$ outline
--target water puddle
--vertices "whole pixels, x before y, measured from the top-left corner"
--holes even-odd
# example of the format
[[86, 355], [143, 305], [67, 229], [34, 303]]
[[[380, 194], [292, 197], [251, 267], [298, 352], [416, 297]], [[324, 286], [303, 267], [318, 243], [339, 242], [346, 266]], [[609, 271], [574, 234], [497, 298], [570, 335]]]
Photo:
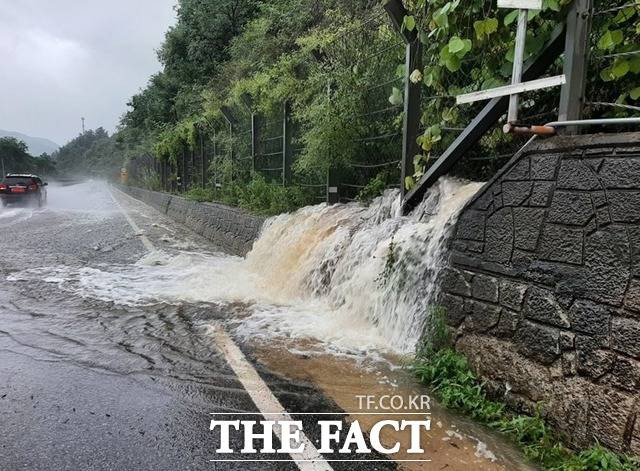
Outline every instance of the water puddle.
[[[349, 421], [358, 420], [363, 430], [369, 431], [373, 425], [383, 420], [423, 420], [429, 416], [418, 416], [410, 405], [413, 398], [424, 395], [426, 391], [404, 370], [393, 366], [389, 363], [355, 361], [349, 358], [326, 355], [295, 354], [296, 348], [293, 344], [286, 347], [272, 347], [264, 345], [257, 349], [257, 360], [271, 370], [289, 379], [309, 382], [319, 388], [342, 409], [357, 414], [348, 416]], [[402, 462], [401, 469], [412, 470], [424, 470], [445, 469], [453, 471], [470, 469], [482, 471], [507, 470], [530, 470], [535, 469], [524, 462], [511, 444], [483, 428], [440, 408], [431, 400], [429, 409], [419, 408], [423, 412], [430, 412], [431, 430], [423, 434], [421, 446], [425, 451], [424, 455], [430, 462]], [[398, 440], [403, 451], [410, 447], [409, 433], [382, 433], [382, 443], [389, 448]], [[392, 397], [396, 408], [391, 408], [389, 401], [381, 403], [387, 407], [384, 413], [376, 413], [378, 398]], [[401, 452], [389, 456], [395, 460], [407, 460], [416, 459], [416, 455]], [[368, 406], [365, 396], [370, 397], [372, 402]], [[309, 346], [299, 346], [301, 350], [307, 351]]]

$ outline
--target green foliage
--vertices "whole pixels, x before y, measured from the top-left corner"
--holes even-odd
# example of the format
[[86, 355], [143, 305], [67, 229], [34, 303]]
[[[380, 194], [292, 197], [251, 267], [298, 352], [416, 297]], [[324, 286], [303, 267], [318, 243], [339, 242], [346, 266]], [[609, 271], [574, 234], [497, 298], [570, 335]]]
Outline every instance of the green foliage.
[[207, 201], [219, 201], [226, 204], [240, 207], [258, 215], [269, 216], [292, 211], [308, 203], [307, 195], [299, 187], [285, 187], [281, 185], [267, 182], [263, 176], [255, 175], [248, 183], [226, 185], [212, 193], [211, 198], [209, 193], [200, 193], [196, 191], [191, 195], [207, 195]]
[[125, 159], [125, 155], [115, 136], [110, 136], [102, 127], [95, 130], [88, 130], [61, 147], [54, 155], [60, 172], [64, 173], [111, 177], [118, 174]]
[[[483, 0], [413, 0], [407, 3], [416, 30], [425, 50], [424, 81], [427, 96], [442, 96], [424, 103], [422, 121], [428, 146], [422, 146], [423, 158], [415, 160], [418, 164], [413, 178], [406, 178], [406, 188], [413, 186], [430, 160], [432, 151], [445, 148], [454, 137], [449, 136], [432, 145], [427, 134], [433, 125], [461, 126], [466, 124], [477, 111], [477, 106], [456, 106], [452, 98], [457, 94], [504, 85], [509, 80], [513, 61], [514, 30], [518, 12], [498, 9], [495, 2]], [[628, 52], [640, 49], [640, 6], [631, 5], [609, 15], [598, 15], [594, 19], [589, 81], [586, 94], [594, 101], [623, 103], [640, 98], [640, 92], [636, 91], [640, 72], [640, 55], [634, 55], [603, 58], [599, 56]], [[571, 0], [544, 0], [542, 11], [529, 11], [529, 31], [526, 44], [525, 59], [537, 54], [543, 47], [552, 30], [566, 15]], [[509, 141], [510, 137], [504, 136], [500, 139], [481, 143], [482, 151], [488, 155]], [[544, 95], [546, 100], [557, 104], [559, 90], [555, 89]], [[595, 2], [596, 10], [616, 6], [607, 1]], [[524, 110], [536, 104], [536, 100], [523, 103]], [[615, 110], [607, 113], [619, 116], [626, 111]], [[603, 86], [603, 82], [617, 82], [615, 87]], [[587, 108], [587, 114], [596, 112]]]
[[264, 178], [256, 175], [247, 185], [242, 185], [237, 187], [237, 197], [238, 205], [255, 213], [269, 216], [285, 212], [289, 212], [305, 205], [305, 196], [299, 188], [293, 187], [284, 187], [280, 185], [266, 182]]
[[442, 405], [462, 412], [493, 429], [507, 436], [520, 446], [528, 458], [541, 464], [543, 469], [557, 471], [590, 471], [605, 470], [630, 471], [638, 469], [640, 462], [630, 457], [618, 455], [598, 445], [577, 454], [565, 447], [544, 420], [539, 409], [534, 416], [520, 415], [509, 412], [504, 404], [488, 399], [484, 386], [472, 371], [465, 357], [449, 348], [441, 349], [433, 348], [430, 342], [419, 352], [411, 368], [419, 380], [430, 387]]
[[166, 125], [158, 136], [153, 149], [158, 158], [162, 160], [167, 160], [176, 163], [184, 151], [195, 149], [196, 143], [198, 136], [198, 126], [201, 124], [192, 118], [188, 118], [181, 121], [172, 126]]
[[[354, 163], [389, 161], [398, 157], [398, 140], [362, 144], [362, 136], [393, 135], [401, 130], [401, 107], [404, 101], [404, 50], [398, 46], [398, 36], [386, 21], [370, 22], [380, 6], [364, 0], [269, 0], [262, 2], [239, 2], [235, 0], [178, 0], [177, 24], [168, 31], [158, 54], [164, 69], [150, 78], [146, 88], [130, 99], [117, 139], [121, 146], [114, 155], [126, 160], [136, 153], [151, 153], [170, 165], [175, 176], [182, 153], [195, 149], [200, 134], [210, 139], [215, 131], [218, 155], [211, 164], [211, 171], [229, 196], [239, 193], [236, 186], [250, 183], [251, 173], [247, 162], [231, 161], [231, 147], [237, 158], [247, 158], [250, 146], [238, 134], [247, 128], [251, 113], [258, 113], [268, 121], [277, 116], [286, 100], [291, 109], [296, 155], [293, 180], [323, 181], [329, 167], [342, 171]], [[452, 142], [457, 133], [451, 131], [466, 125], [479, 109], [474, 105], [457, 106], [454, 98], [457, 94], [504, 85], [511, 77], [516, 12], [497, 8], [494, 0], [406, 0], [408, 14], [402, 19], [402, 29], [416, 33], [424, 48], [424, 67], [410, 71], [410, 80], [423, 86], [420, 152], [414, 159], [414, 173], [404, 181], [406, 189], [412, 188], [442, 150]], [[640, 8], [632, 5], [609, 14], [594, 16], [587, 95], [591, 101], [636, 104], [640, 97], [640, 55], [608, 56], [640, 50]], [[555, 26], [565, 17], [571, 0], [544, 0], [542, 11], [531, 11], [525, 59], [540, 52]], [[494, 155], [509, 152], [518, 142], [517, 138], [489, 132], [474, 150], [475, 154]], [[558, 104], [557, 90], [532, 92], [522, 103], [522, 113], [548, 111]], [[484, 178], [497, 163], [481, 165], [466, 161], [453, 171], [472, 178]], [[238, 120], [232, 137], [219, 109], [223, 105], [231, 109]], [[629, 111], [620, 108], [602, 112], [589, 107], [585, 115], [623, 116]], [[376, 176], [362, 191], [364, 201], [382, 188]], [[372, 118], [365, 112], [391, 106], [391, 112]], [[372, 104], [371, 88], [379, 86], [380, 103]], [[610, 6], [606, 1], [594, 2], [599, 9]]]
[[[298, 149], [294, 169], [294, 180], [323, 181], [329, 167], [345, 168], [352, 162], [368, 160], [371, 147], [359, 144], [356, 139], [363, 136], [399, 132], [401, 123], [400, 109], [389, 119], [372, 121], [361, 115], [368, 102], [367, 87], [374, 82], [387, 81], [404, 56], [403, 47], [397, 47], [398, 37], [388, 24], [363, 29], [364, 19], [370, 15], [370, 3], [357, 0], [275, 0], [238, 5], [242, 13], [232, 22], [226, 6], [236, 3], [228, 0], [180, 0], [178, 10], [178, 23], [169, 31], [159, 54], [164, 67], [162, 72], [152, 77], [146, 89], [132, 98], [122, 122], [127, 144], [134, 135], [143, 136], [146, 143], [145, 152], [151, 152], [170, 165], [172, 173], [176, 174], [183, 152], [192, 150], [200, 133], [210, 138], [215, 129], [218, 155], [211, 163], [210, 173], [224, 189], [217, 188], [215, 193], [255, 208], [256, 202], [278, 201], [276, 196], [264, 199], [259, 196], [268, 192], [261, 190], [255, 195], [246, 160], [231, 162], [229, 148], [233, 147], [236, 158], [248, 156], [250, 149], [240, 133], [247, 125], [251, 112], [257, 112], [266, 117], [279, 115], [284, 101], [289, 103], [295, 128], [293, 145]], [[398, 80], [381, 89], [382, 96], [392, 95], [391, 104], [401, 105], [404, 68], [398, 67]], [[219, 109], [223, 105], [230, 107], [238, 121], [232, 137]], [[381, 162], [397, 152], [397, 143], [381, 143], [375, 150]], [[373, 182], [362, 195], [366, 198], [378, 191], [379, 182]], [[290, 208], [290, 204], [270, 204], [262, 210], [269, 212], [275, 207]], [[339, 38], [361, 29], [363, 33], [351, 36], [348, 43]], [[408, 17], [404, 27], [416, 27]], [[291, 197], [300, 204], [299, 191]], [[370, 54], [379, 50], [388, 50], [379, 56]], [[243, 185], [252, 185], [241, 193], [238, 187]], [[374, 105], [383, 109], [385, 103]]]
[[357, 197], [358, 200], [364, 203], [368, 203], [377, 197], [381, 196], [389, 185], [396, 183], [394, 176], [391, 171], [387, 169], [380, 172], [361, 189]]
[[130, 175], [129, 185], [134, 183], [143, 188], [155, 191], [159, 191], [162, 190], [162, 185], [159, 174], [153, 170], [148, 168], [144, 168], [138, 175]]
[[638, 461], [626, 456], [620, 456], [597, 444], [596, 446], [572, 456], [560, 465], [551, 469], [554, 471], [630, 471], [637, 470], [640, 465]]
[[207, 188], [195, 187], [192, 188], [184, 194], [185, 198], [192, 201], [203, 202], [209, 202], [214, 201], [215, 197], [215, 191], [211, 188]]
[[[56, 174], [56, 165], [49, 155], [43, 154], [38, 157], [34, 157], [29, 154], [27, 144], [12, 137], [2, 137], [0, 140], [0, 160], [2, 164], [0, 171], [3, 167], [5, 173], [35, 173], [45, 177]], [[5, 177], [2, 174], [0, 178]]]

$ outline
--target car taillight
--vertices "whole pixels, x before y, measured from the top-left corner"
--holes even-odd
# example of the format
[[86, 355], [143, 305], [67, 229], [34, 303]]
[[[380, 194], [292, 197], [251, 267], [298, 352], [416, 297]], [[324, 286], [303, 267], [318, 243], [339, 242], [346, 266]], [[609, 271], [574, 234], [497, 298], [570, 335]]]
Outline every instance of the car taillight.
[[38, 188], [36, 184], [33, 184], [28, 186], [28, 190], [33, 191], [37, 191]]
[[0, 192], [1, 190], [5, 190], [7, 189], [7, 185], [5, 184], [0, 183]]

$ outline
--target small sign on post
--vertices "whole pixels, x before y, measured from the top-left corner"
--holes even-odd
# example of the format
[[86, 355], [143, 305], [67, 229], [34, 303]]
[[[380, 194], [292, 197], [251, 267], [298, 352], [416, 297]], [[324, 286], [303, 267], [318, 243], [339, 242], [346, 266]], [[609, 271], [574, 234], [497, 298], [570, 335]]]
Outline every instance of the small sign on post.
[[541, 0], [498, 0], [497, 3], [498, 8], [513, 9], [538, 10], [541, 10], [543, 1]]
[[528, 17], [528, 10], [542, 10], [542, 0], [497, 0], [498, 8], [518, 9], [518, 19], [511, 84], [493, 89], [474, 92], [457, 96], [457, 104], [467, 103], [510, 95], [507, 122], [504, 127], [505, 134], [511, 132], [518, 119], [519, 94], [524, 92], [561, 85], [566, 82], [566, 77], [562, 75], [525, 82], [522, 82], [522, 76]]

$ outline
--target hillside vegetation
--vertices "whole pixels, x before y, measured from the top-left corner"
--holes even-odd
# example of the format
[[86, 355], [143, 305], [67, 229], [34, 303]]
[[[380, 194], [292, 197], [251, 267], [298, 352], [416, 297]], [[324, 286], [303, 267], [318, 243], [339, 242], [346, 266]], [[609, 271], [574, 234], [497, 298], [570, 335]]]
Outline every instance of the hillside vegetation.
[[35, 173], [45, 177], [56, 175], [56, 170], [55, 163], [49, 155], [45, 154], [35, 157], [29, 154], [27, 145], [22, 141], [20, 141], [13, 137], [2, 137], [0, 140], [0, 171], [4, 171], [4, 174], [9, 173]]
[[60, 146], [51, 140], [44, 138], [31, 136], [17, 132], [9, 131], [0, 129], [0, 137], [13, 137], [20, 141], [24, 142], [27, 145], [29, 154], [38, 156], [45, 153], [50, 155], [57, 150]]
[[62, 174], [81, 175], [98, 177], [117, 178], [126, 159], [127, 153], [127, 146], [122, 145], [118, 139], [118, 134], [111, 136], [102, 128], [85, 131], [59, 149], [54, 155], [58, 168]]
[[[125, 163], [144, 155], [166, 162], [174, 191], [188, 189], [177, 184], [181, 158], [193, 151], [197, 153], [203, 141], [218, 150], [209, 163], [207, 188], [198, 190], [197, 198], [217, 198], [241, 205], [247, 186], [262, 178], [270, 186], [279, 186], [278, 178], [257, 176], [241, 151], [232, 152], [248, 126], [251, 112], [271, 122], [280, 120], [284, 103], [288, 103], [295, 128], [292, 144], [296, 149], [292, 186], [325, 181], [328, 168], [341, 169], [353, 179], [362, 196], [372, 196], [392, 184], [399, 185], [398, 165], [382, 168], [385, 162], [397, 160], [400, 150], [405, 50], [377, 0], [178, 0], [176, 25], [169, 30], [158, 54], [163, 67], [127, 105], [118, 133], [97, 147], [85, 149], [85, 159], [64, 158], [64, 167], [110, 173], [116, 166], [116, 155]], [[406, 0], [409, 13], [404, 19], [403, 28], [416, 31], [424, 47], [424, 68], [411, 72], [411, 80], [423, 85], [421, 154], [414, 158], [417, 179], [483, 105], [455, 106], [455, 95], [508, 83], [511, 70], [516, 12], [497, 9], [494, 0]], [[627, 107], [639, 104], [640, 48], [640, 6], [628, 2], [595, 0], [586, 116], [625, 116], [635, 111]], [[456, 169], [459, 174], [478, 179], [487, 178], [522, 139], [503, 135], [499, 125], [496, 130], [483, 138], [471, 158]], [[554, 27], [564, 18], [571, 0], [545, 0], [542, 12], [531, 12], [526, 57], [539, 53]], [[530, 93], [521, 105], [523, 121], [539, 124], [556, 118], [559, 89]], [[227, 107], [240, 121], [232, 135], [220, 107]], [[355, 175], [354, 165], [383, 162], [378, 170]], [[293, 192], [296, 205], [312, 202], [314, 194]], [[288, 198], [279, 189], [269, 189], [275, 198]], [[561, 73], [562, 59], [551, 72]], [[158, 185], [158, 178], [144, 179]]]

